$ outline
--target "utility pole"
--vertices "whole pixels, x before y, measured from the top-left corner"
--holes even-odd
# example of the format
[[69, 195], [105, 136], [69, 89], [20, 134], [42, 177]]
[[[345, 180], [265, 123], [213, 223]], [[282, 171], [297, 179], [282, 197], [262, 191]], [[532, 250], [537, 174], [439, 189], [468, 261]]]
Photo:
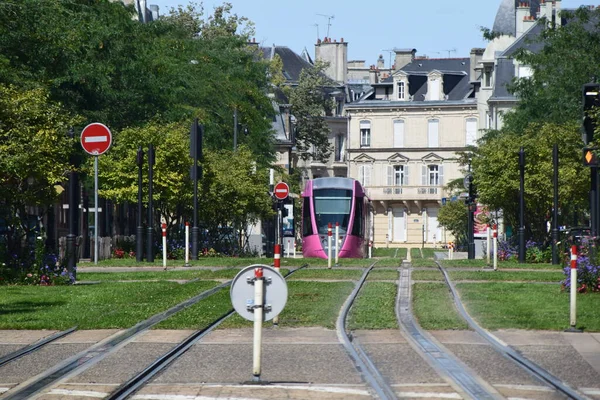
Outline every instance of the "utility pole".
[[144, 153], [142, 148], [140, 145], [137, 152], [138, 178], [138, 205], [137, 220], [136, 243], [136, 262], [143, 262], [143, 227], [142, 216], [143, 212], [142, 195], [142, 183], [143, 185], [142, 172]]
[[558, 248], [559, 234], [558, 213], [559, 189], [558, 187], [559, 173], [558, 169], [559, 165], [559, 160], [558, 145], [554, 143], [553, 150], [553, 162], [554, 172], [553, 176], [554, 196], [553, 200], [552, 233], [552, 265], [559, 265]]

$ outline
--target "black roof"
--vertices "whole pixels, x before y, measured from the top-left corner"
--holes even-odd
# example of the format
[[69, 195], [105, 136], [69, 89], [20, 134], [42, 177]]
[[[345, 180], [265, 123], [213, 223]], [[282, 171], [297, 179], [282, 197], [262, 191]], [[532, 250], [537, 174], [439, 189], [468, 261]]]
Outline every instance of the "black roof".
[[492, 30], [498, 33], [502, 33], [516, 36], [516, 24], [515, 17], [516, 9], [521, 2], [528, 2], [530, 6], [530, 14], [535, 16], [540, 5], [540, 0], [502, 0], [502, 1], [498, 9]]
[[494, 90], [492, 96], [493, 99], [516, 99], [512, 94], [508, 92], [507, 85], [510, 84], [515, 76], [515, 68], [513, 60], [508, 58], [498, 58], [497, 63], [495, 74], [495, 81]]
[[260, 47], [265, 59], [272, 60], [276, 53], [281, 58], [283, 65], [283, 73], [288, 84], [297, 84], [299, 80], [300, 74], [303, 69], [308, 67], [312, 68], [314, 66], [308, 62], [301, 56], [296, 53], [286, 46], [274, 46], [270, 47]]

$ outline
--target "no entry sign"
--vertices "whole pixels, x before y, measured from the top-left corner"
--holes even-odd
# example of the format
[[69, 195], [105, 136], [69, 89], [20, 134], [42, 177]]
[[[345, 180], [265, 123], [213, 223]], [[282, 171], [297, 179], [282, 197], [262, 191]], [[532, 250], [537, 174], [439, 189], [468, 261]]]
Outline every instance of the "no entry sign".
[[84, 128], [81, 134], [81, 144], [83, 148], [88, 154], [97, 156], [103, 154], [110, 148], [112, 141], [112, 135], [109, 129], [104, 124], [98, 123], [91, 123]]
[[289, 186], [284, 182], [278, 182], [274, 188], [274, 196], [279, 200], [284, 200], [288, 197], [289, 193]]

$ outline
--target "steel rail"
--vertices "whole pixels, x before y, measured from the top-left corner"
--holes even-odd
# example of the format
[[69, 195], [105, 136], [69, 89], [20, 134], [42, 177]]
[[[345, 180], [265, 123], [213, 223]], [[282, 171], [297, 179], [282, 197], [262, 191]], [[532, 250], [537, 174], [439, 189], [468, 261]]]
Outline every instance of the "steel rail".
[[501, 342], [494, 336], [477, 324], [468, 313], [461, 302], [454, 284], [449, 277], [445, 268], [443, 268], [439, 262], [435, 261], [439, 269], [443, 274], [447, 285], [450, 289], [456, 306], [461, 316], [473, 330], [474, 330], [483, 338], [492, 345], [494, 349], [513, 361], [518, 365], [535, 377], [546, 383], [567, 396], [572, 399], [581, 400], [589, 400], [589, 398], [579, 393], [564, 382], [549, 372], [523, 356], [509, 346]]
[[[127, 399], [136, 392], [151, 379], [167, 367], [188, 350], [196, 343], [213, 330], [224, 321], [235, 313], [235, 310], [232, 308], [209, 324], [206, 328], [196, 331], [187, 338], [166, 353], [159, 357], [150, 365], [142, 371], [122, 384], [105, 398], [107, 400], [120, 400]], [[286, 278], [301, 269], [305, 268], [309, 264], [307, 264], [288, 272], [284, 277]]]
[[418, 351], [441, 376], [453, 382], [472, 398], [477, 400], [498, 399], [503, 397], [496, 390], [476, 375], [464, 364], [459, 360], [455, 358], [445, 349], [432, 340], [426, 332], [416, 323], [412, 314], [410, 281], [411, 273], [410, 269], [402, 268], [400, 272], [400, 283], [396, 303], [396, 317], [405, 336], [414, 349]]
[[372, 388], [380, 399], [384, 400], [393, 399], [397, 399], [395, 392], [386, 382], [364, 351], [358, 344], [351, 341], [346, 331], [345, 326], [348, 313], [368, 275], [377, 261], [364, 271], [361, 278], [357, 283], [353, 291], [346, 300], [341, 310], [336, 323], [336, 329], [338, 338], [355, 364], [356, 368], [365, 382]]
[[8, 354], [0, 358], [0, 367], [10, 362], [35, 351], [47, 344], [52, 342], [65, 336], [71, 333], [77, 329], [77, 326], [71, 328], [64, 331], [58, 332], [50, 336], [44, 338], [32, 344]]

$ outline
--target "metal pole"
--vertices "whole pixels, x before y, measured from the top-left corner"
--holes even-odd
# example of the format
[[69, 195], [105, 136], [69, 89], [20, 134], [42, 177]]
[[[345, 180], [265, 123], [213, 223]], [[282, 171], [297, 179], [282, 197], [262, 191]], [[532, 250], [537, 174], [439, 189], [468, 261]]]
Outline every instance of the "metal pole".
[[154, 150], [154, 146], [150, 143], [148, 151], [148, 161], [149, 169], [148, 173], [149, 185], [149, 189], [148, 193], [149, 197], [148, 203], [147, 230], [147, 262], [154, 262], [153, 239], [153, 174], [154, 156], [155, 158]]
[[336, 248], [335, 255], [335, 262], [336, 266], [338, 264], [339, 254], [339, 222], [336, 222], [335, 229], [335, 250]]
[[[95, 156], [94, 161], [94, 173], [95, 191], [94, 195], [95, 199], [95, 205], [94, 228], [95, 232], [94, 237], [94, 264], [98, 264], [98, 246], [99, 242], [98, 233], [98, 211], [99, 207], [98, 196], [98, 156]], [[109, 212], [106, 209], [105, 212]]]
[[[69, 202], [69, 232], [66, 237], [67, 257], [67, 269], [73, 281], [75, 280], [76, 268], [76, 252], [75, 246], [77, 233], [78, 201], [78, 174], [72, 169], [69, 174], [69, 196], [68, 194]], [[70, 129], [68, 133], [69, 137], [73, 140], [74, 134], [73, 129]], [[76, 161], [74, 154], [71, 158], [72, 167], [75, 167]]]
[[237, 112], [237, 108], [234, 108], [234, 132], [233, 143], [233, 147], [234, 153], [237, 149], [237, 139], [238, 131]]
[[491, 264], [490, 263], [491, 254], [490, 239], [490, 226], [488, 223], [486, 226], [486, 253], [487, 265]]
[[498, 259], [497, 254], [497, 240], [498, 228], [497, 224], [494, 224], [493, 231], [493, 255], [494, 253], [493, 260], [493, 269], [497, 271], [497, 263]]
[[193, 204], [193, 216], [192, 239], [192, 260], [198, 260], [199, 242], [198, 211], [198, 180], [201, 176], [201, 170], [198, 163], [202, 156], [202, 139], [203, 134], [202, 129], [198, 124], [198, 120], [197, 118], [193, 121], [191, 132], [192, 152], [194, 162], [193, 163], [192, 177], [194, 185]]
[[254, 283], [255, 287], [254, 304], [254, 320], [253, 363], [253, 381], [260, 381], [261, 367], [262, 328], [262, 324], [264, 316], [263, 304], [264, 302], [264, 287], [263, 268], [255, 268], [255, 279]]
[[471, 160], [469, 159], [468, 169], [469, 173], [468, 194], [468, 230], [467, 234], [468, 240], [468, 259], [475, 259], [474, 229], [474, 208], [476, 208], [476, 202], [474, 194], [473, 178], [471, 174]]
[[521, 147], [519, 153], [520, 182], [519, 206], [520, 224], [518, 232], [519, 238], [519, 263], [525, 263], [525, 227], [524, 216], [525, 212], [524, 191], [524, 181], [525, 159], [525, 152], [523, 147]]
[[597, 194], [598, 186], [598, 167], [590, 167], [590, 221], [591, 235], [596, 237], [598, 233], [598, 192]]
[[559, 235], [558, 212], [559, 190], [558, 186], [559, 176], [559, 160], [558, 145], [554, 143], [553, 150], [553, 163], [554, 171], [553, 180], [554, 190], [553, 207], [553, 211], [552, 238], [552, 265], [559, 265], [558, 248]]
[[331, 269], [332, 265], [332, 224], [330, 223], [328, 223], [328, 269]]
[[138, 178], [138, 205], [137, 220], [136, 243], [136, 262], [143, 262], [143, 224], [142, 220], [143, 208], [143, 199], [142, 201], [143, 192], [142, 188], [143, 182], [142, 170], [143, 162], [143, 157], [144, 153], [142, 148], [140, 145], [137, 152]]

